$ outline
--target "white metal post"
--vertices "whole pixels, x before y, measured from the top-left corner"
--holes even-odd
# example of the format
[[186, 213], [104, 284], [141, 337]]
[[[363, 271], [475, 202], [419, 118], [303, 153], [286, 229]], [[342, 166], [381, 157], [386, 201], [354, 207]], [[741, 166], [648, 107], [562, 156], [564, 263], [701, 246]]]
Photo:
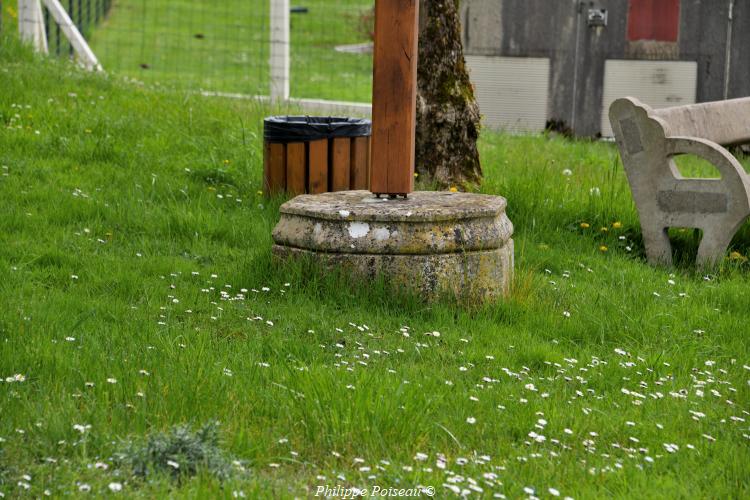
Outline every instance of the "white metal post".
[[18, 0], [18, 12], [19, 32], [21, 40], [31, 44], [38, 52], [47, 53], [48, 49], [44, 20], [40, 0]]
[[[73, 22], [63, 6], [58, 0], [43, 0], [47, 8], [54, 19], [70, 42], [81, 63], [86, 68], [93, 71], [99, 71], [102, 69], [95, 55]], [[38, 4], [38, 0], [34, 1]]]
[[289, 0], [270, 0], [270, 96], [272, 101], [286, 101], [290, 95], [290, 5]]

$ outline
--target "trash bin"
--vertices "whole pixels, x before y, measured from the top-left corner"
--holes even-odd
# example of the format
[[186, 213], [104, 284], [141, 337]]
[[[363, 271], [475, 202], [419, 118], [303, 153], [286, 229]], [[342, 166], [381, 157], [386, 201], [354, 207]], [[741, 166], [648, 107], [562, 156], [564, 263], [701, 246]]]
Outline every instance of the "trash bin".
[[275, 116], [264, 119], [264, 191], [270, 195], [286, 192], [295, 195], [308, 193], [313, 194], [354, 189], [369, 189], [370, 144], [371, 124], [370, 120], [335, 117], [282, 116]]

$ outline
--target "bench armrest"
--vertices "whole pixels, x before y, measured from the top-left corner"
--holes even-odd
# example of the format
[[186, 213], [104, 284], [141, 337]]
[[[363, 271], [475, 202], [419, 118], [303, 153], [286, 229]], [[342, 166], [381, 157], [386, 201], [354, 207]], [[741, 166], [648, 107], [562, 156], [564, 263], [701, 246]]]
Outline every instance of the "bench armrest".
[[673, 156], [683, 154], [693, 154], [706, 160], [718, 169], [723, 179], [731, 179], [743, 182], [747, 176], [745, 170], [735, 157], [724, 148], [718, 144], [709, 140], [692, 137], [678, 137], [668, 137], [666, 140], [667, 156]]

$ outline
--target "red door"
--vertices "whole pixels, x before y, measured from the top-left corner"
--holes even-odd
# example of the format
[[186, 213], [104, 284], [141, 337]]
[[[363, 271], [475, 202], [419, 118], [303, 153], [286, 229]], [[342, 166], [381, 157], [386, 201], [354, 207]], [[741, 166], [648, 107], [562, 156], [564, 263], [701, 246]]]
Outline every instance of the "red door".
[[628, 18], [628, 40], [632, 41], [643, 40], [650, 40], [670, 42], [678, 41], [679, 27], [680, 0], [630, 0]]

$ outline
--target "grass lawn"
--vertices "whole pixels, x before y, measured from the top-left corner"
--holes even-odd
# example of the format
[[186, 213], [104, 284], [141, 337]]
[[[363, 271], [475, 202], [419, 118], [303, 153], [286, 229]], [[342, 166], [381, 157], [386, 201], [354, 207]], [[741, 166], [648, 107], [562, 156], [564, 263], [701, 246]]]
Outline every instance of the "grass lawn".
[[[261, 194], [261, 118], [274, 110], [187, 94], [155, 92], [114, 77], [84, 74], [65, 63], [38, 59], [6, 37], [0, 39], [0, 460], [0, 491], [6, 497], [105, 495], [117, 490], [126, 498], [286, 498], [314, 496], [320, 487], [434, 488], [435, 496], [575, 498], [750, 497], [750, 378], [748, 249], [750, 232], [744, 227], [733, 243], [734, 256], [709, 275], [693, 272], [688, 259], [696, 244], [692, 232], [675, 232], [681, 264], [676, 270], [654, 269], [645, 264], [638, 221], [616, 151], [610, 144], [485, 133], [481, 140], [486, 192], [506, 195], [516, 231], [516, 277], [509, 301], [476, 310], [449, 303], [425, 304], [377, 285], [352, 284], [341, 276], [320, 277], [304, 266], [277, 264], [268, 255], [280, 199], [268, 201]], [[193, 431], [218, 420], [218, 441]]]

